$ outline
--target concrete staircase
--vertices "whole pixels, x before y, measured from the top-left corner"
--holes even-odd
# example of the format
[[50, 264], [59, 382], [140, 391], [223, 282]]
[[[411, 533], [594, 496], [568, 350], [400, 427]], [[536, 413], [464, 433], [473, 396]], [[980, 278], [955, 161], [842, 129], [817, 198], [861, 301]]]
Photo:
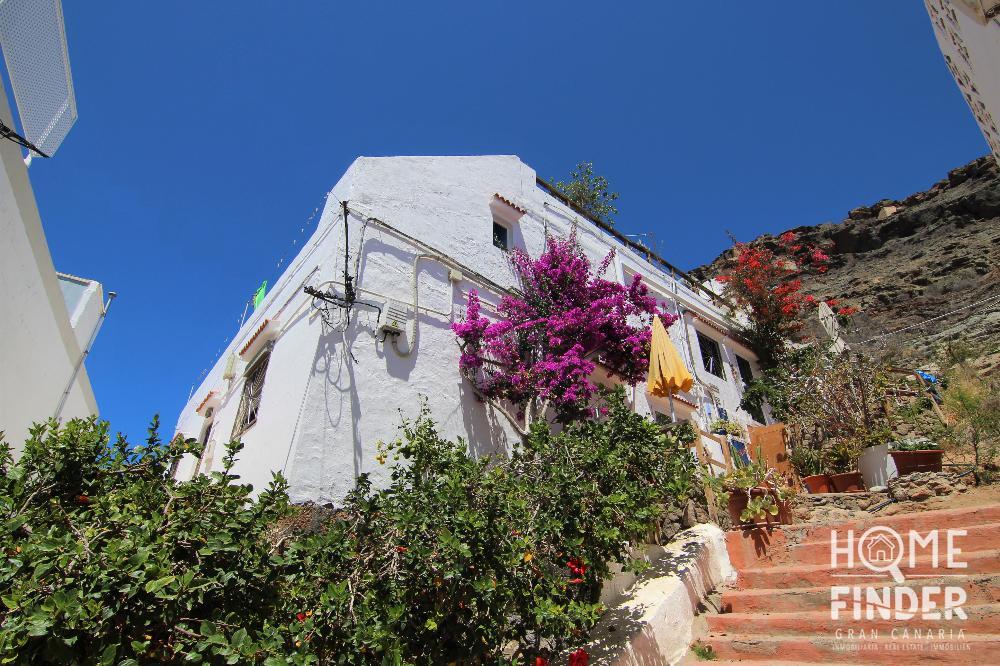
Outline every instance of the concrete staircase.
[[[727, 549], [738, 574], [737, 585], [721, 594], [721, 613], [707, 616], [709, 636], [701, 641], [713, 648], [719, 663], [791, 664], [795, 663], [910, 664], [1000, 663], [1000, 505], [905, 514], [825, 526], [788, 526], [776, 529], [757, 528], [727, 533]], [[910, 587], [920, 595], [924, 586], [961, 586], [966, 598], [962, 606], [967, 618], [937, 619], [916, 617], [909, 620], [883, 616], [876, 607], [858, 604], [859, 619], [853, 618], [856, 602], [849, 595], [838, 619], [831, 618], [831, 585], [887, 588], [894, 595], [899, 587]], [[906, 582], [896, 584], [888, 573], [874, 574], [856, 561], [850, 570], [841, 554], [836, 570], [831, 565], [831, 532], [836, 531], [839, 544], [844, 545], [847, 530], [853, 530], [856, 539], [874, 525], [893, 528], [906, 540], [911, 529], [922, 535], [940, 529], [939, 566], [935, 567], [931, 548], [915, 548], [913, 567], [909, 566], [909, 544], [904, 546], [905, 559], [900, 566]], [[967, 535], [955, 537], [956, 561], [968, 563], [966, 568], [947, 568], [945, 529], [966, 529]], [[931, 595], [941, 606], [944, 594]]]

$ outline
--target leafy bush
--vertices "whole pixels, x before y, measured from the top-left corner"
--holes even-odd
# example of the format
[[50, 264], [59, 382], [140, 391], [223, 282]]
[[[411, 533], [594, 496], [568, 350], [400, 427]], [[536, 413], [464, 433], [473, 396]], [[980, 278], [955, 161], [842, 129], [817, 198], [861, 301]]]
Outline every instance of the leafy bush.
[[695, 474], [694, 464], [680, 440], [630, 411], [620, 390], [604, 397], [604, 418], [573, 423], [558, 432], [536, 423], [521, 449], [507, 460], [470, 459], [464, 443], [442, 440], [425, 408], [416, 420], [405, 422], [401, 439], [382, 448], [393, 460], [390, 487], [375, 490], [365, 476], [338, 510], [289, 506], [280, 476], [257, 497], [229, 471], [240, 444], [230, 445], [223, 471], [182, 483], [169, 478], [170, 465], [187, 451], [199, 452], [193, 441], [160, 442], [153, 427], [147, 444], [132, 449], [122, 438], [110, 445], [107, 426], [92, 419], [36, 427], [19, 462], [14, 463], [5, 447], [0, 462], [0, 519], [4, 532], [0, 577], [0, 662], [90, 664], [185, 663], [362, 664], [529, 663], [579, 645], [602, 611], [597, 596], [613, 561], [627, 562], [633, 545], [642, 540], [675, 498], [663, 490]]
[[269, 524], [288, 509], [281, 478], [252, 502], [249, 486], [237, 484], [229, 471], [240, 445], [231, 445], [222, 471], [181, 484], [166, 479], [170, 464], [192, 446], [180, 441], [165, 446], [157, 437], [155, 419], [147, 443], [131, 449], [122, 437], [109, 446], [108, 424], [90, 420], [73, 420], [60, 430], [54, 423], [33, 428], [20, 460], [13, 464], [6, 444], [0, 452], [0, 515], [5, 553], [0, 561], [0, 599], [4, 605], [0, 633], [0, 661], [6, 663], [131, 664], [156, 660], [171, 661], [194, 654], [193, 661], [225, 661], [241, 654], [241, 646], [248, 642], [248, 628], [261, 628], [280, 608], [278, 568], [274, 568], [265, 535]]

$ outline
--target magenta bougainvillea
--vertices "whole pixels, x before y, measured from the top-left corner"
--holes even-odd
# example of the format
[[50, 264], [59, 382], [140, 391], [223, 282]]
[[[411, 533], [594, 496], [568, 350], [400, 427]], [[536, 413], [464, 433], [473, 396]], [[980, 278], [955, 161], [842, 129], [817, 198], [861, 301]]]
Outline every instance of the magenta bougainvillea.
[[461, 346], [460, 368], [481, 397], [496, 404], [504, 402], [515, 407], [524, 432], [534, 416], [543, 415], [551, 408], [558, 419], [564, 421], [584, 413], [597, 389], [591, 377], [599, 365], [612, 378], [631, 385], [643, 380], [648, 366], [651, 316], [658, 314], [666, 327], [677, 317], [661, 311], [638, 274], [626, 285], [601, 277], [613, 260], [613, 250], [595, 270], [572, 233], [567, 239], [549, 238], [544, 252], [536, 259], [517, 249], [509, 257], [522, 286], [517, 294], [502, 297], [498, 309], [500, 317], [494, 322], [483, 316], [478, 292], [470, 290], [465, 321], [452, 325]]

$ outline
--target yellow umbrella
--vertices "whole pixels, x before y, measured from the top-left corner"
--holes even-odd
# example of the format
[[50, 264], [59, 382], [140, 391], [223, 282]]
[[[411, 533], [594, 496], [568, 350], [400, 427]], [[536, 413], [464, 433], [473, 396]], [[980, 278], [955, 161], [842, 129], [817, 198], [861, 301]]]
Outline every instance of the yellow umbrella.
[[650, 359], [647, 380], [647, 391], [653, 395], [670, 398], [671, 418], [674, 419], [672, 394], [679, 391], [689, 391], [693, 384], [693, 379], [680, 357], [659, 317], [654, 317], [652, 324], [652, 334], [650, 348]]

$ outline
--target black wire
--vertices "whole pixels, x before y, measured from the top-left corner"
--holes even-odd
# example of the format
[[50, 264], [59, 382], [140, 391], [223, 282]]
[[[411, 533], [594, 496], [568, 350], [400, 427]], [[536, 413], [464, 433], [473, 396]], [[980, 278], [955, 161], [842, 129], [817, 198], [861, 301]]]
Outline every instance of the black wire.
[[49, 158], [50, 156], [39, 149], [31, 142], [13, 130], [0, 120], [0, 137], [5, 138], [39, 155], [44, 158]]

